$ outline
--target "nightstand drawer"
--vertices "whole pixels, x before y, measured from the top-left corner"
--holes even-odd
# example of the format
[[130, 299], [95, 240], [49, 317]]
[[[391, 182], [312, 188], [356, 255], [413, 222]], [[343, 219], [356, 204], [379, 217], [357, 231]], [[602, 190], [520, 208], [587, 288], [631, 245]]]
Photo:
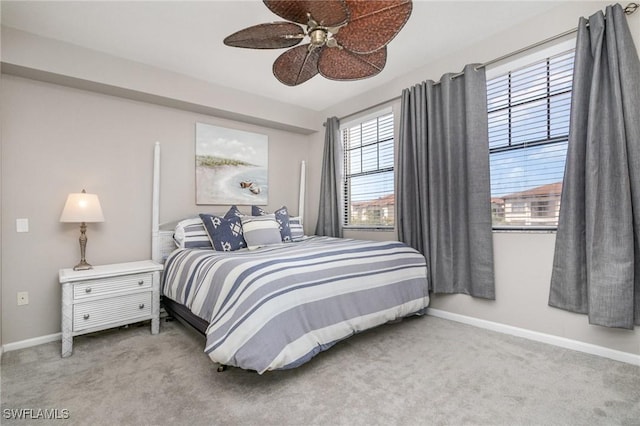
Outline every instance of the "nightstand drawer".
[[153, 279], [152, 274], [139, 274], [135, 275], [130, 275], [91, 280], [91, 281], [77, 283], [73, 287], [73, 296], [74, 300], [80, 300], [90, 297], [123, 291], [130, 291], [145, 288], [151, 288]]
[[152, 292], [145, 292], [98, 300], [75, 304], [73, 307], [73, 332], [85, 329], [104, 325], [114, 321], [123, 321], [140, 317], [145, 317], [150, 318], [152, 310]]

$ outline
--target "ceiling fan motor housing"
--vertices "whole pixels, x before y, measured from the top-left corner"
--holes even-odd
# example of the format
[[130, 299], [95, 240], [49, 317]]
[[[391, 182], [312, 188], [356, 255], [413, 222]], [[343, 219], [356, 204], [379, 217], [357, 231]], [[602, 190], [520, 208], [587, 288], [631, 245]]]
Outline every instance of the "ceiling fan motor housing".
[[323, 46], [327, 40], [327, 35], [328, 31], [326, 29], [319, 27], [310, 28], [310, 29], [308, 34], [310, 38], [310, 42], [312, 46], [317, 47]]

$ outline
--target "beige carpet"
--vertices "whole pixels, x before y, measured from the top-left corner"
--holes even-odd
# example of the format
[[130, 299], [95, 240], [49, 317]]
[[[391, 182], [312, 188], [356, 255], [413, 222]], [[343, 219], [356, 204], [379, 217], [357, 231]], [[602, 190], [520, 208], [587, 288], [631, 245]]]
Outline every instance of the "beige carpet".
[[[640, 425], [640, 367], [634, 366], [489, 331], [433, 317], [423, 317], [383, 326], [348, 339], [295, 370], [266, 373], [262, 376], [237, 369], [219, 373], [203, 352], [204, 339], [176, 322], [162, 322], [160, 335], [150, 335], [148, 325], [137, 326], [74, 338], [74, 355], [65, 359], [60, 358], [60, 342], [3, 354], [0, 373], [0, 388], [2, 404], [1, 424], [154, 425], [571, 425]], [[47, 409], [69, 414], [67, 420], [11, 420], [6, 417], [11, 409]]]

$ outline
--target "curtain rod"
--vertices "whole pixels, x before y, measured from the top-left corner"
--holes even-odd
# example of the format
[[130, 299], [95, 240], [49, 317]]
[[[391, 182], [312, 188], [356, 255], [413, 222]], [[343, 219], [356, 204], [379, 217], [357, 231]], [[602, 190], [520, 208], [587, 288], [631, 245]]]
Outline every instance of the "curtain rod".
[[[569, 35], [578, 32], [578, 26], [572, 29], [535, 43], [502, 56], [483, 63], [477, 66], [475, 70], [480, 69], [501, 61], [508, 58], [538, 47]], [[636, 3], [630, 3], [624, 8], [624, 12], [627, 16], [633, 14], [640, 6]], [[452, 79], [462, 76], [465, 72], [461, 72], [451, 76]]]
[[[572, 29], [532, 44], [483, 63], [477, 66], [476, 69], [484, 68], [493, 64], [546, 44], [574, 33], [578, 31], [578, 26]], [[349, 114], [339, 118], [339, 120], [343, 120], [394, 101], [400, 99], [402, 96], [397, 96], [387, 100]], [[638, 3], [630, 3], [624, 8], [624, 12], [627, 16], [633, 14], [640, 6]], [[464, 75], [464, 71], [451, 76], [450, 78], [453, 79]], [[434, 82], [435, 85], [440, 84], [439, 82]]]
[[[400, 99], [402, 97], [400, 96], [396, 96], [394, 97], [378, 103], [376, 104], [351, 113], [339, 118], [340, 121], [345, 120], [343, 119], [349, 118], [364, 112], [377, 108], [392, 102]], [[323, 127], [327, 124], [323, 123]]]

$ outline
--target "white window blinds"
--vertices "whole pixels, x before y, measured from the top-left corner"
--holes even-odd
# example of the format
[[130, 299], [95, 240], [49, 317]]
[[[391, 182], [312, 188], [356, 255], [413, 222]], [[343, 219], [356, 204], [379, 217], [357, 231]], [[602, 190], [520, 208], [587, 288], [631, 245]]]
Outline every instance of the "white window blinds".
[[348, 124], [341, 130], [344, 152], [344, 226], [372, 227], [393, 227], [395, 214], [394, 179], [394, 124], [393, 113], [388, 112], [374, 118], [361, 122]]
[[557, 225], [568, 138], [574, 54], [572, 50], [528, 65], [487, 81], [487, 86], [492, 209], [494, 227], [528, 227], [532, 226], [553, 227]]

